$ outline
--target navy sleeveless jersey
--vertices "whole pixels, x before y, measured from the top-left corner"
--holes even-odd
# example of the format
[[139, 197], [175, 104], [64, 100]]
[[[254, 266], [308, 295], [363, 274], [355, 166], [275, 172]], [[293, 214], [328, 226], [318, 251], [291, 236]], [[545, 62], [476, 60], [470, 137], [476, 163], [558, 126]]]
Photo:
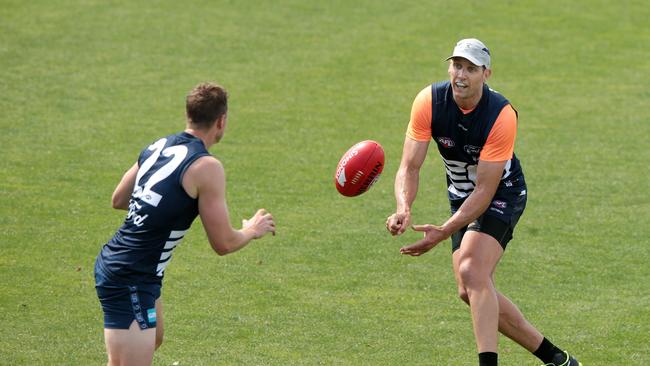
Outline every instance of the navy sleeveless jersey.
[[[510, 103], [504, 96], [484, 85], [482, 96], [476, 108], [468, 114], [464, 114], [454, 101], [450, 81], [432, 84], [432, 135], [445, 164], [448, 188], [448, 196], [450, 201], [464, 200], [474, 190], [476, 183], [476, 171], [481, 151], [498, 116], [503, 108]], [[519, 160], [513, 152], [513, 156], [506, 164], [498, 190], [520, 190], [525, 189], [525, 181]]]
[[129, 208], [125, 221], [108, 243], [103, 246], [97, 259], [98, 267], [110, 278], [118, 282], [139, 283], [161, 283], [165, 269], [171, 259], [172, 251], [180, 242], [198, 214], [198, 200], [190, 197], [182, 186], [182, 178], [187, 168], [199, 157], [210, 155], [201, 140], [188, 133], [183, 132], [160, 139], [142, 151], [138, 160], [139, 167], [134, 188], [129, 203]]

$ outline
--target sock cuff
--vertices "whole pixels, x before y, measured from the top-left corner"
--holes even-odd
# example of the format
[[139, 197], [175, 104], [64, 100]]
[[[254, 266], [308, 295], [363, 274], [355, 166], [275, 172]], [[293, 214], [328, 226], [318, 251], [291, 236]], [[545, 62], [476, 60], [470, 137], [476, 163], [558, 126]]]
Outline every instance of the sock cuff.
[[542, 342], [538, 348], [533, 354], [540, 359], [543, 363], [551, 363], [555, 354], [562, 351], [558, 348], [546, 338], [543, 338]]
[[478, 354], [479, 362], [479, 366], [497, 366], [498, 364], [498, 354], [494, 352], [482, 352]]

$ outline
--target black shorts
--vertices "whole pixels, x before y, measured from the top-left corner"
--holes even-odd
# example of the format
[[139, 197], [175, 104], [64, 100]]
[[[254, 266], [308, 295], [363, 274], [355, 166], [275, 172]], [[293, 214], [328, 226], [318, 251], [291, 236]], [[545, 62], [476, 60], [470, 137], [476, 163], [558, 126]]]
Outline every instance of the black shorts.
[[104, 328], [109, 329], [128, 329], [133, 321], [136, 320], [140, 329], [156, 328], [156, 314], [155, 301], [160, 297], [161, 289], [161, 284], [123, 284], [110, 280], [96, 264], [95, 270], [96, 290], [104, 315]]
[[[505, 251], [508, 242], [513, 238], [514, 229], [525, 208], [527, 199], [527, 192], [525, 187], [517, 189], [510, 189], [506, 191], [498, 191], [487, 210], [478, 218], [473, 222], [451, 235], [452, 245], [452, 253], [460, 248], [463, 236], [468, 231], [473, 231], [482, 232], [491, 236], [497, 240]], [[458, 202], [451, 202], [451, 211], [452, 215], [457, 211], [464, 201]]]

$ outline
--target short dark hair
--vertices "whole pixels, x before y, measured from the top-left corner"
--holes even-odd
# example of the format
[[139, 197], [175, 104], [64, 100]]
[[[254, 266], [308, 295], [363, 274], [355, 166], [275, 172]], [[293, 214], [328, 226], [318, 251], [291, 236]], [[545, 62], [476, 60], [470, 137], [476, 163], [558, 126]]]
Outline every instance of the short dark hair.
[[186, 111], [189, 121], [197, 127], [201, 129], [211, 127], [215, 121], [227, 112], [227, 106], [228, 92], [221, 86], [211, 82], [205, 82], [197, 85], [190, 91], [186, 98]]

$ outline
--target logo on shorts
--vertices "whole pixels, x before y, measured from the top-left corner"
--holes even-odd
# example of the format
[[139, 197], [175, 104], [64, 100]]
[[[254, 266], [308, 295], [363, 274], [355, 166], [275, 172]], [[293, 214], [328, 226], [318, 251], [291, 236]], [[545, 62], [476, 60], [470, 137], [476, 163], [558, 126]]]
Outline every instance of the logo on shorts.
[[455, 145], [454, 141], [450, 138], [446, 137], [438, 137], [437, 140], [443, 147], [448, 148], [454, 147]]
[[495, 200], [491, 203], [496, 207], [501, 209], [505, 209], [507, 207], [507, 203], [505, 201]]
[[151, 309], [147, 309], [147, 314], [148, 322], [151, 324], [155, 324], [156, 322], [156, 309], [154, 308], [149, 308]]

